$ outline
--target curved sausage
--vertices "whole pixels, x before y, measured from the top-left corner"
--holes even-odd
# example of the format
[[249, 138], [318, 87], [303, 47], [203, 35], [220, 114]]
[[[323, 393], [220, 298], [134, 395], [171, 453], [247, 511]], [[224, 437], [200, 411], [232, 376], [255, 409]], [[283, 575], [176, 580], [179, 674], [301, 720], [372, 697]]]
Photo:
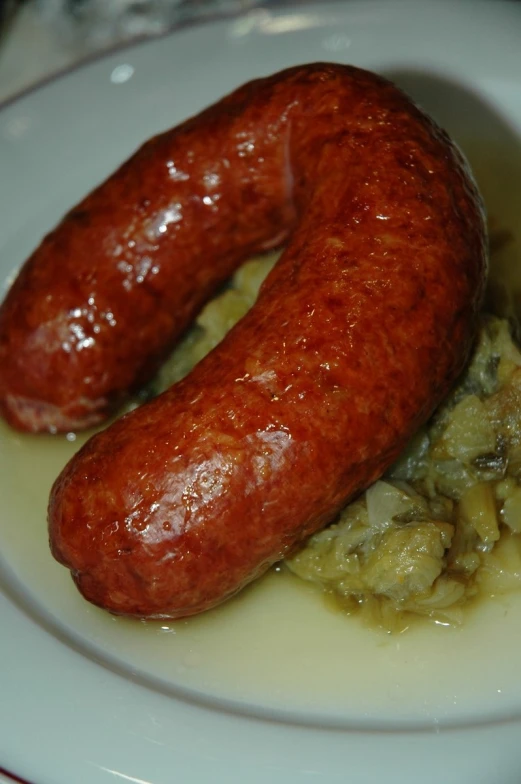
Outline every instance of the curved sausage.
[[[121, 191], [120, 181], [148, 179], [171, 167], [173, 196], [150, 196], [157, 216], [178, 215], [179, 255], [172, 255], [170, 271], [144, 277], [145, 303], [171, 303], [152, 328], [146, 323], [133, 331], [154, 332], [154, 350], [172, 310], [183, 325], [197, 302], [246, 253], [274, 243], [291, 230], [288, 247], [265, 282], [254, 308], [194, 370], [166, 393], [94, 436], [67, 466], [53, 487], [49, 508], [52, 554], [70, 569], [84, 597], [113, 612], [143, 617], [181, 617], [203, 611], [230, 597], [334, 517], [340, 508], [384, 471], [447, 392], [466, 361], [472, 344], [486, 269], [486, 236], [480, 198], [460, 156], [444, 133], [387, 80], [348, 66], [318, 64], [294, 68], [245, 86], [179, 128], [150, 143], [104, 187], [112, 198]], [[103, 197], [103, 189], [86, 201], [86, 217], [67, 220], [92, 227], [102, 221], [95, 206]], [[78, 240], [69, 221], [61, 251]], [[169, 274], [179, 292], [158, 290]], [[99, 244], [114, 250], [107, 227]], [[116, 263], [103, 285], [117, 279]], [[58, 288], [76, 286], [64, 276]], [[130, 207], [113, 208], [138, 214], [134, 201]], [[138, 317], [140, 323], [151, 310], [143, 306]], [[133, 277], [130, 296], [139, 288]]]

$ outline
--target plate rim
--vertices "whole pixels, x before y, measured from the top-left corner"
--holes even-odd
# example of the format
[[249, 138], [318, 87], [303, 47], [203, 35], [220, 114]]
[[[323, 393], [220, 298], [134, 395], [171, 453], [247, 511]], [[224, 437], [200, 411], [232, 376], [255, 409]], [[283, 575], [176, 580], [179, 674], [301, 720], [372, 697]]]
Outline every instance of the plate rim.
[[[226, 23], [230, 21], [256, 12], [260, 9], [274, 15], [279, 15], [295, 9], [295, 3], [290, 0], [285, 0], [279, 5], [273, 8], [260, 5], [253, 9], [249, 9], [197, 19], [186, 20], [177, 24], [171, 29], [153, 37], [147, 36], [127, 42], [84, 59], [63, 71], [51, 75], [37, 84], [32, 86], [0, 103], [0, 112], [33, 93], [40, 90], [50, 83], [69, 77], [92, 63], [109, 58], [115, 55], [145, 45], [153, 45], [159, 40], [176, 35], [190, 28], [211, 25], [217, 22]], [[480, 722], [466, 726], [461, 724], [454, 727], [447, 727], [446, 732], [459, 731], [478, 726], [485, 727], [492, 725], [496, 727], [505, 721], [509, 723], [516, 722], [520, 719], [516, 715], [515, 719], [495, 720]], [[34, 623], [47, 634], [51, 634], [38, 617], [33, 618], [31, 613], [27, 613], [27, 608], [22, 604], [22, 611], [28, 616], [28, 620]], [[397, 730], [383, 730], [388, 733], [410, 734], [411, 728], [401, 728]], [[380, 6], [386, 4], [381, 0], [365, 0], [364, 5]], [[305, 0], [303, 4], [308, 7], [320, 7], [319, 0]], [[361, 728], [360, 732], [372, 734], [381, 734], [381, 729]], [[497, 0], [477, 0], [482, 6], [489, 6], [493, 3], [497, 6]], [[83, 651], [78, 652], [68, 640], [64, 642], [74, 653], [84, 657]], [[406, 7], [411, 5], [411, 0], [399, 0], [394, 4]], [[328, 0], [328, 5], [342, 7], [342, 0]], [[515, 0], [501, 0], [501, 5], [515, 7]], [[251, 720], [265, 722], [268, 718], [248, 715]], [[460, 0], [460, 4], [475, 5], [474, 0]], [[8, 590], [4, 597], [8, 601], [13, 602]], [[432, 730], [425, 728], [419, 731], [432, 735]], [[352, 6], [361, 4], [361, 0], [355, 0]], [[205, 703], [199, 708], [206, 710], [209, 706]], [[109, 667], [111, 673], [118, 675], [113, 669]], [[15, 599], [14, 603], [17, 607], [20, 603]], [[433, 5], [427, 0], [424, 5]], [[451, 4], [443, 1], [443, 5], [448, 6]], [[146, 690], [150, 689], [149, 685], [145, 685]], [[5, 771], [0, 766], [0, 773]], [[98, 666], [100, 662], [93, 662]], [[347, 8], [344, 2], [343, 9]]]

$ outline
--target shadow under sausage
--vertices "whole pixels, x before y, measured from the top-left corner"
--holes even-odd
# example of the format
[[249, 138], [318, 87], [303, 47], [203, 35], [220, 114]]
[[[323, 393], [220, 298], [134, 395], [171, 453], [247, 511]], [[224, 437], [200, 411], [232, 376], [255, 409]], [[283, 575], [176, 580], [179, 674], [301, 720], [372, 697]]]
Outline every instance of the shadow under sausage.
[[[467, 86], [432, 72], [408, 69], [393, 69], [383, 73], [408, 94], [446, 130], [463, 151], [469, 162], [486, 204], [491, 240], [491, 265], [486, 307], [519, 323], [521, 322], [521, 129], [514, 128], [505, 117], [482, 96]], [[519, 337], [521, 331], [516, 329]]]

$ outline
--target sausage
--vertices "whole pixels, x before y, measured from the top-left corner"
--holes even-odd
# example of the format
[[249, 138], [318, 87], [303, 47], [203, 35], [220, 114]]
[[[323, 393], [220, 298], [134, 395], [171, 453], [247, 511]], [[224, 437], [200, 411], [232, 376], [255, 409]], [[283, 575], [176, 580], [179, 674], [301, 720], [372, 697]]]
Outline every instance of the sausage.
[[[448, 391], [465, 364], [472, 347], [487, 267], [485, 224], [480, 196], [460, 154], [445, 134], [391, 83], [369, 72], [342, 65], [316, 64], [296, 67], [246, 85], [180, 127], [152, 141], [84, 203], [79, 216], [73, 212], [47, 243], [59, 251], [64, 270], [55, 286], [67, 309], [97, 283], [95, 301], [116, 315], [114, 332], [124, 345], [109, 348], [92, 399], [110, 395], [100, 390], [114, 360], [116, 385], [133, 383], [136, 366], [150, 361], [131, 357], [133, 344], [150, 343], [153, 356], [165, 333], [174, 334], [210, 290], [246, 254], [277, 243], [290, 233], [286, 250], [264, 283], [255, 306], [183, 381], [90, 439], [56, 479], [49, 502], [50, 543], [54, 557], [69, 568], [83, 596], [114, 613], [151, 618], [177, 618], [204, 611], [229, 598], [330, 521], [347, 502], [382, 474]], [[147, 227], [176, 214], [168, 253], [157, 237], [158, 273], [147, 273], [139, 286], [134, 271], [120, 275], [115, 246], [121, 243], [123, 219], [138, 219], [137, 182], [150, 203], [132, 237], [145, 237]], [[43, 257], [32, 261], [13, 297], [38, 297], [29, 281], [41, 278], [49, 287], [46, 265], [57, 266], [44, 244]], [[97, 272], [88, 285], [75, 272], [78, 260], [63, 258], [88, 235]], [[169, 191], [155, 179], [170, 170]], [[71, 384], [76, 383], [74, 355]]]
[[212, 108], [178, 128], [149, 140], [126, 164], [71, 211], [45, 239], [23, 267], [0, 309], [0, 413], [13, 427], [30, 432], [65, 432], [90, 427], [106, 419], [128, 396], [150, 379], [202, 306], [246, 257], [281, 244], [294, 226], [296, 215], [288, 180], [287, 148], [278, 141], [287, 133], [289, 119], [283, 116], [266, 117], [265, 137], [257, 137], [263, 107], [252, 98], [257, 88], [252, 83], [221, 103], [220, 111]]

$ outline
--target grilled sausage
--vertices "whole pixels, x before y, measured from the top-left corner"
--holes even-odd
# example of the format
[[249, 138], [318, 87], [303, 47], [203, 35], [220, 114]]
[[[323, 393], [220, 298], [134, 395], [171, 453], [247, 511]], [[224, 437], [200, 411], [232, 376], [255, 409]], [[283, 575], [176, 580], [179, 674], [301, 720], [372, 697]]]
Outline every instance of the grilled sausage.
[[[187, 123], [148, 144], [48, 240], [62, 255], [77, 247], [84, 232], [93, 232], [90, 247], [106, 253], [110, 272], [98, 274], [96, 302], [116, 315], [126, 360], [130, 356], [131, 373], [116, 362], [115, 375], [127, 384], [135, 372], [134, 343], [150, 342], [156, 354], [160, 334], [171, 331], [170, 319], [184, 324], [202, 298], [246, 253], [274, 244], [291, 231], [288, 247], [263, 285], [254, 308], [182, 382], [93, 437], [61, 473], [51, 493], [49, 516], [52, 554], [68, 567], [85, 598], [113, 612], [142, 617], [182, 617], [205, 610], [227, 599], [335, 517], [341, 507], [383, 473], [454, 383], [471, 350], [486, 270], [486, 236], [480, 198], [463, 160], [446, 135], [393, 85], [378, 76], [348, 66], [317, 64], [293, 68], [243, 87]], [[169, 191], [143, 188], [154, 209], [131, 236], [144, 236], [151, 225], [161, 254], [160, 225], [174, 230], [168, 259], [137, 284], [135, 260], [131, 272], [121, 273], [110, 226], [140, 215], [135, 195], [139, 179], [148, 184], [169, 171]], [[73, 259], [56, 285], [59, 292], [76, 288]], [[121, 302], [125, 292], [133, 303], [139, 293], [144, 299], [132, 328], [132, 305]], [[24, 280], [48, 276], [33, 259]], [[21, 284], [13, 294], [22, 298], [35, 289]], [[112, 204], [120, 196], [126, 200], [130, 181], [130, 207]], [[100, 214], [100, 202], [109, 210], [108, 225]], [[45, 249], [43, 265], [56, 264]], [[95, 380], [97, 398], [106, 395]]]

